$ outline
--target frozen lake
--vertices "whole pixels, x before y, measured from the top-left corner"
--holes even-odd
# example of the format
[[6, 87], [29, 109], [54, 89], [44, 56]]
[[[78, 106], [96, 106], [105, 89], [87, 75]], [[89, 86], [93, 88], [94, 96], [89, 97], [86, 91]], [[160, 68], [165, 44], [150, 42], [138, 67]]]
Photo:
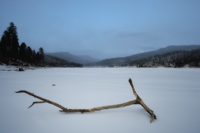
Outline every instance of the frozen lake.
[[[0, 133], [40, 133], [44, 132], [53, 133], [57, 132], [60, 133], [110, 133], [145, 133], [143, 132], [154, 133], [195, 133], [200, 132], [200, 102], [200, 69], [190, 68], [175, 69], [173, 68], [51, 68], [47, 69], [27, 70], [25, 72], [9, 71], [0, 71]], [[40, 101], [26, 94], [16, 94], [15, 91], [21, 90], [25, 90], [58, 103], [68, 108], [89, 108], [106, 105], [121, 103], [136, 99], [128, 82], [128, 78], [131, 78], [137, 92], [143, 100], [155, 113], [158, 119], [150, 124], [150, 115], [139, 105], [133, 105], [122, 108], [106, 110], [90, 113], [70, 113], [68, 114], [59, 112], [60, 109], [52, 105], [46, 103], [42, 104], [37, 104], [29, 109], [27, 108], [34, 101]]]

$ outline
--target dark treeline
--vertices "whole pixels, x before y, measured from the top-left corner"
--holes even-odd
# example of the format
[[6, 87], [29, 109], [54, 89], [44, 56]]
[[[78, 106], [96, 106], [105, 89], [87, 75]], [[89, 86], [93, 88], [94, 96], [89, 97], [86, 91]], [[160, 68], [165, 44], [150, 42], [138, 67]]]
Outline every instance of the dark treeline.
[[39, 48], [39, 51], [36, 52], [35, 50], [31, 49], [31, 47], [26, 45], [24, 42], [19, 45], [18, 39], [17, 28], [14, 24], [15, 23], [11, 22], [9, 27], [5, 30], [1, 38], [0, 43], [0, 61], [7, 64], [14, 65], [22, 65], [26, 64], [27, 65], [29, 64], [38, 66], [42, 66], [44, 61], [44, 51], [42, 47]]
[[70, 63], [66, 61], [56, 58], [52, 57], [47, 58], [46, 59], [47, 55], [46, 56], [42, 47], [40, 47], [38, 51], [36, 51], [29, 46], [24, 42], [23, 41], [20, 45], [19, 43], [18, 40], [17, 27], [13, 24], [15, 23], [11, 22], [9, 27], [5, 30], [1, 38], [0, 43], [0, 63], [2, 62], [8, 65], [14, 65], [19, 66], [23, 65], [40, 66], [55, 66], [60, 67], [58, 66], [75, 67], [82, 67], [82, 64], [74, 63]]
[[151, 57], [145, 58], [138, 60], [133, 61], [129, 64], [130, 66], [145, 67], [155, 67], [159, 66], [172, 67], [182, 67], [186, 66], [191, 67], [200, 67], [200, 49], [195, 49], [197, 50], [185, 51], [177, 51], [171, 52], [161, 55], [156, 55]]

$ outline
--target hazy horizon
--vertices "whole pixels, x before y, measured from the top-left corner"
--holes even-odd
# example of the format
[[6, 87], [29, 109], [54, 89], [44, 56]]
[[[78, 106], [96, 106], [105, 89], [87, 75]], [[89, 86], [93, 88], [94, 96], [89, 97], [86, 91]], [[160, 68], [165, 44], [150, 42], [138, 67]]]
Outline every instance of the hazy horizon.
[[18, 32], [19, 44], [24, 42], [33, 49], [37, 50], [42, 46], [46, 53], [51, 52], [68, 52], [74, 55], [88, 55], [95, 58], [100, 59], [123, 57], [139, 53], [146, 52], [173, 45], [200, 45], [200, 29], [199, 25], [200, 21], [199, 9], [200, 1], [190, 0], [178, 0], [174, 1], [168, 0], [154, 0], [150, 1], [146, 0], [142, 1], [132, 0], [71, 0], [50, 1], [44, 0], [39, 2], [32, 0], [27, 1], [23, 0], [14, 1], [12, 0], [1, 0], [0, 5], [1, 24], [0, 27], [0, 34], [1, 36], [8, 26], [10, 22], [14, 22]]
[[138, 54], [142, 54], [143, 53], [155, 51], [160, 49], [165, 48], [172, 46], [200, 46], [200, 44], [193, 44], [191, 45], [171, 45], [163, 47], [153, 50], [151, 50], [143, 52], [135, 53], [130, 55], [122, 56], [108, 58], [104, 58], [100, 59], [89, 55], [87, 54], [81, 54], [83, 55], [79, 54], [81, 55], [76, 55], [67, 51], [62, 51], [50, 52], [46, 52], [46, 54], [57, 53], [68, 53], [75, 56], [89, 56], [95, 59], [101, 60], [115, 58], [126, 57]]

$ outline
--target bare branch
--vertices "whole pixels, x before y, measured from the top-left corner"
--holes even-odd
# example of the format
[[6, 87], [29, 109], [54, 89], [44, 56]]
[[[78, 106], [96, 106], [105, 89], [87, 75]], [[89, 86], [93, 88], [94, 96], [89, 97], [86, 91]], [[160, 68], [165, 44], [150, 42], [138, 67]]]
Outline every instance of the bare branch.
[[151, 116], [151, 118], [150, 122], [151, 124], [154, 120], [155, 118], [156, 120], [155, 114], [154, 116], [154, 112]]
[[25, 93], [39, 99], [46, 102], [47, 103], [51, 104], [63, 110], [67, 109], [66, 108], [57, 103], [54, 102], [49, 100], [36, 95], [33, 93], [29, 92], [25, 90], [21, 90], [16, 92], [17, 93]]
[[32, 107], [35, 104], [44, 103], [48, 103], [53, 105], [63, 110], [60, 110], [60, 112], [65, 112], [69, 113], [74, 112], [80, 112], [82, 113], [87, 112], [91, 112], [98, 111], [102, 110], [115, 108], [119, 108], [132, 105], [135, 104], [140, 104], [151, 116], [151, 118], [150, 123], [154, 121], [156, 119], [156, 115], [154, 113], [143, 101], [136, 92], [131, 79], [129, 79], [129, 82], [132, 88], [133, 93], [136, 97], [136, 100], [129, 101], [124, 103], [112, 105], [110, 105], [98, 107], [93, 108], [89, 109], [72, 109], [66, 108], [59, 104], [49, 100], [36, 95], [33, 93], [29, 92], [25, 90], [21, 90], [16, 92], [17, 93], [25, 93], [34, 97], [43, 101], [36, 101], [31, 104], [28, 108]]
[[133, 93], [136, 97], [137, 100], [139, 97], [137, 93], [136, 92], [131, 79], [129, 79], [129, 82], [132, 88]]
[[131, 101], [119, 104], [105, 106], [97, 107], [89, 109], [90, 111], [91, 112], [98, 111], [102, 110], [115, 108], [119, 108], [132, 105], [133, 104], [140, 104], [135, 100], [133, 100]]
[[28, 108], [30, 108], [35, 104], [41, 103], [45, 103], [45, 101], [36, 101], [32, 103]]
[[154, 121], [155, 118], [156, 120], [156, 115], [154, 113], [143, 101], [136, 92], [134, 87], [132, 83], [132, 80], [130, 79], [129, 78], [129, 82], [132, 88], [133, 92], [136, 97], [136, 101], [138, 101], [141, 106], [151, 115], [151, 118], [150, 123]]

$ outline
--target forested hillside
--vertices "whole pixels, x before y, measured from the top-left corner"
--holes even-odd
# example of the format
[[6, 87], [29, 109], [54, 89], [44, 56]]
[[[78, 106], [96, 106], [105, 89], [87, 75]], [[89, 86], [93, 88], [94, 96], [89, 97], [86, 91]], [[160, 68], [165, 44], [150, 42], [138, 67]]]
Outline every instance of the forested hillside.
[[82, 67], [82, 64], [75, 63], [66, 61], [66, 60], [58, 58], [58, 57], [51, 56], [49, 55], [45, 55], [44, 62], [45, 66], [60, 67]]
[[[132, 65], [137, 62], [142, 62], [142, 61], [150, 58], [156, 56], [157, 58], [160, 54], [160, 56], [167, 54], [170, 54], [174, 52], [175, 54], [178, 50], [179, 52], [182, 51], [189, 51], [193, 50], [200, 49], [200, 45], [182, 45], [178, 46], [166, 46], [168, 47], [158, 49], [158, 50], [146, 52], [133, 55], [125, 57], [123, 57], [107, 59], [97, 62], [93, 64], [90, 65], [93, 66], [106, 66], [110, 67], [119, 66], [125, 66]], [[189, 58], [189, 54], [187, 57]]]
[[198, 50], [184, 51], [177, 51], [171, 52], [161, 55], [156, 55], [151, 57], [145, 58], [138, 60], [133, 61], [129, 64], [128, 64], [129, 66], [146, 67], [156, 67], [160, 66], [169, 67], [200, 67], [200, 49], [196, 49]]

